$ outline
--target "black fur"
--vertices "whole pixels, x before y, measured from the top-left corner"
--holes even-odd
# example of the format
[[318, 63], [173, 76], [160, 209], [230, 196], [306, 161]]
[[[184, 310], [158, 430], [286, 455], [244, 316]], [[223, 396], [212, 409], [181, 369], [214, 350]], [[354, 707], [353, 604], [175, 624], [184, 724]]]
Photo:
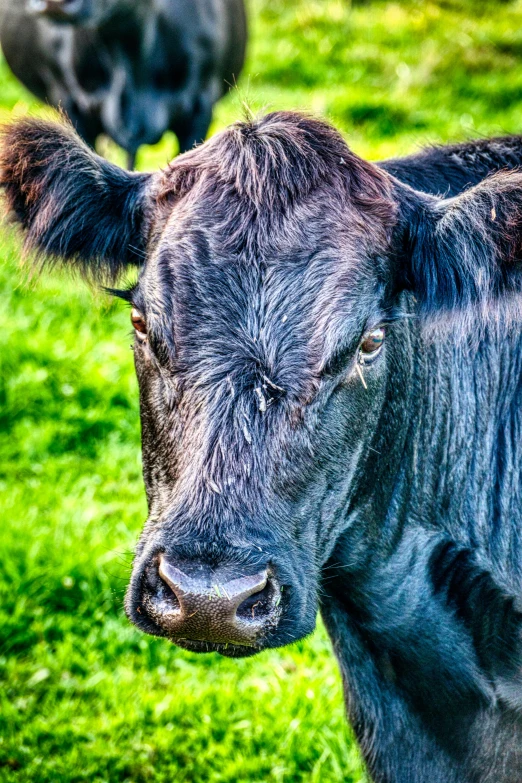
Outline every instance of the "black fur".
[[418, 204], [407, 215], [408, 222], [409, 262], [403, 269], [405, 287], [411, 289], [419, 303], [421, 312], [434, 315], [441, 312], [462, 310], [471, 305], [475, 306], [474, 319], [482, 317], [491, 318], [499, 301], [521, 293], [522, 207], [522, 173], [495, 174], [459, 196], [441, 202], [434, 199]]
[[380, 167], [404, 183], [417, 190], [446, 198], [456, 196], [478, 183], [490, 175], [503, 170], [515, 170], [521, 166], [520, 150], [522, 145], [522, 136], [508, 136], [496, 138], [476, 140], [460, 144], [427, 147], [416, 154], [398, 159], [392, 159], [381, 162]]
[[[106, 269], [113, 273], [116, 238], [142, 226], [141, 237], [131, 239], [146, 255], [138, 283], [126, 296], [147, 322], [147, 336], [136, 340], [135, 357], [140, 389], [144, 473], [150, 516], [138, 545], [125, 608], [133, 622], [149, 633], [167, 633], [147, 609], [146, 598], [163, 588], [156, 564], [160, 553], [176, 561], [241, 574], [267, 569], [282, 587], [280, 613], [249, 649], [193, 639], [177, 640], [186, 647], [234, 656], [291, 642], [312, 631], [319, 605], [341, 666], [349, 714], [373, 780], [382, 783], [518, 783], [522, 778], [522, 651], [520, 598], [522, 587], [522, 337], [520, 327], [520, 174], [498, 171], [520, 165], [522, 144], [517, 137], [429, 151], [405, 160], [372, 165], [356, 157], [332, 128], [299, 114], [279, 113], [236, 125], [176, 161], [166, 171], [143, 180], [113, 172], [65, 133], [33, 124], [15, 126], [4, 147], [2, 180], [10, 205], [40, 251], [64, 251], [100, 272], [102, 261], [98, 235], [88, 230], [79, 248], [67, 239], [92, 208], [88, 193], [82, 210], [71, 209], [70, 193], [98, 192], [98, 171], [118, 197], [108, 226]], [[366, 333], [384, 324], [387, 330], [383, 348], [375, 357], [362, 353]], [[39, 135], [48, 155], [38, 156]]]
[[28, 119], [4, 128], [2, 149], [0, 182], [3, 186], [8, 203], [16, 219], [25, 230], [26, 249], [36, 251], [40, 259], [66, 260], [75, 265], [88, 277], [113, 280], [130, 264], [139, 265], [143, 262], [146, 243], [145, 216], [150, 175], [129, 173], [95, 155], [77, 136], [69, 125]]
[[439, 597], [469, 629], [474, 641], [474, 646], [483, 669], [493, 677], [513, 676], [521, 664], [519, 659], [521, 639], [522, 617], [520, 600], [516, 600], [507, 587], [502, 587], [499, 578], [495, 580], [491, 573], [477, 563], [474, 553], [468, 549], [459, 549], [452, 540], [439, 542], [430, 554], [429, 572], [435, 596]]

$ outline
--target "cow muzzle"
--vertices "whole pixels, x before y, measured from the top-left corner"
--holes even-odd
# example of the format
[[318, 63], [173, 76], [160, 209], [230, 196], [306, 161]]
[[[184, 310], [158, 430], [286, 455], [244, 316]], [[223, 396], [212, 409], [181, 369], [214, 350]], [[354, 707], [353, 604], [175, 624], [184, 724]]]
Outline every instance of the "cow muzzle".
[[85, 0], [28, 0], [28, 11], [33, 14], [44, 16], [54, 21], [61, 22], [73, 22], [85, 16], [86, 12], [86, 4]]
[[141, 589], [132, 613], [136, 612], [141, 620], [156, 627], [159, 635], [166, 636], [181, 646], [197, 651], [212, 649], [221, 650], [229, 645], [246, 655], [257, 651], [264, 636], [277, 625], [280, 613], [281, 590], [277, 580], [268, 567], [254, 573], [232, 573], [229, 567], [215, 570], [200, 561], [176, 562], [163, 553], [158, 555], [143, 573]]

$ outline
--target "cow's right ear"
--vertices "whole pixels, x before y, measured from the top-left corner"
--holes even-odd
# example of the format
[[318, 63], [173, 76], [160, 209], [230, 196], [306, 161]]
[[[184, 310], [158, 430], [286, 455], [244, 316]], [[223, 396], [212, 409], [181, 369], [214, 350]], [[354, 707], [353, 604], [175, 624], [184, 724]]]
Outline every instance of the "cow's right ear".
[[6, 197], [8, 208], [25, 231], [25, 246], [45, 262], [65, 262], [79, 268], [87, 277], [113, 281], [128, 264], [142, 264], [146, 246], [146, 221], [152, 175], [127, 172], [99, 157], [79, 138], [70, 124], [44, 121], [30, 118], [10, 124], [3, 128], [0, 150], [0, 182]]

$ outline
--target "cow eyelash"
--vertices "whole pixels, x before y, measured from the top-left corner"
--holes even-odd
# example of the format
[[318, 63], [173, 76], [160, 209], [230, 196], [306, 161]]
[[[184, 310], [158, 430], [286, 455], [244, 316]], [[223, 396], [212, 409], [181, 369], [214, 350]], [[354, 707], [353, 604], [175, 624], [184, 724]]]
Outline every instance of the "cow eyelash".
[[120, 299], [124, 301], [129, 305], [134, 306], [134, 299], [137, 288], [137, 285], [133, 285], [125, 289], [119, 289], [104, 287], [105, 292], [114, 297]]
[[392, 306], [383, 310], [381, 314], [381, 318], [373, 319], [367, 323], [364, 332], [380, 327], [387, 328], [391, 327], [395, 324], [411, 316], [401, 308], [396, 306]]

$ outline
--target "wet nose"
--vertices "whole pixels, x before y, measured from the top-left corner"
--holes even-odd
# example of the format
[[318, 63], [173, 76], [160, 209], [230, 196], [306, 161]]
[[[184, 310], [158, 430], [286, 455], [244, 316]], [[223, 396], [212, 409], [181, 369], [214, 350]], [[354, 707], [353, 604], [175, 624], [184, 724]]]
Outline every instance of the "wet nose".
[[148, 578], [150, 586], [145, 595], [144, 606], [151, 619], [171, 638], [222, 644], [254, 646], [267, 627], [277, 623], [280, 590], [274, 577], [269, 574], [267, 569], [249, 575], [239, 574], [231, 578], [230, 570], [212, 570], [204, 565], [174, 563], [162, 554], [157, 565], [157, 580]]
[[84, 0], [29, 0], [28, 7], [30, 11], [36, 14], [42, 14], [60, 20], [66, 20], [79, 14], [83, 8]]

